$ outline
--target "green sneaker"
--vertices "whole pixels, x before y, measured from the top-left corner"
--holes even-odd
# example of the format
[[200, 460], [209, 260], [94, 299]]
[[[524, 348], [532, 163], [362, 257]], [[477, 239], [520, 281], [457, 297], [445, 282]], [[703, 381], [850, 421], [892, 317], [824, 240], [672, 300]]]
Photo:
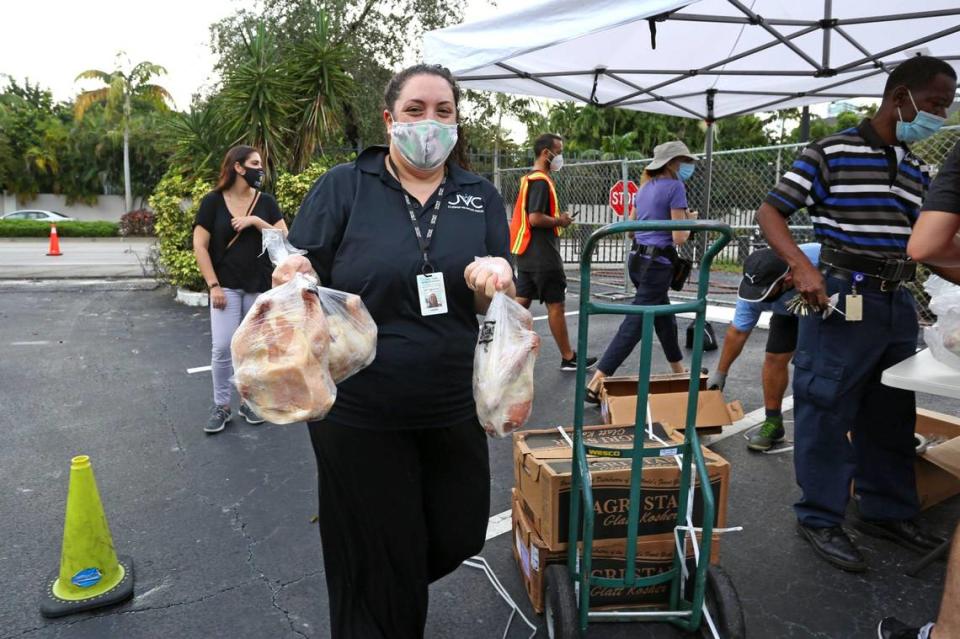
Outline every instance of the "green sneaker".
[[785, 431], [781, 420], [771, 419], [767, 418], [760, 427], [749, 439], [747, 445], [749, 449], [759, 451], [767, 451], [776, 443], [784, 439], [785, 435]]

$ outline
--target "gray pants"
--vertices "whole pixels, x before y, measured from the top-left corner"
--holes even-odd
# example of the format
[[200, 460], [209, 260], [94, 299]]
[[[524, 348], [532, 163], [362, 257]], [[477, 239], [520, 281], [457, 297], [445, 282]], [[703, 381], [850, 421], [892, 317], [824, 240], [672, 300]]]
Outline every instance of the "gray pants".
[[233, 335], [260, 293], [248, 293], [240, 289], [222, 288], [226, 298], [226, 306], [223, 310], [210, 307], [212, 350], [211, 362], [213, 385], [213, 399], [215, 404], [221, 406], [229, 406], [232, 398], [232, 389], [230, 380], [233, 374], [233, 367], [230, 346]]

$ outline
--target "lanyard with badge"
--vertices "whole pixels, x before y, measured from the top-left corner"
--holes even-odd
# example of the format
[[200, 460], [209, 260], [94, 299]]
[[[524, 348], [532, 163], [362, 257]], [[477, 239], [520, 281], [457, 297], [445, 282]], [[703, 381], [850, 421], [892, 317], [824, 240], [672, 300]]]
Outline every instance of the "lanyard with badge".
[[[438, 190], [435, 204], [426, 234], [422, 233], [417, 218], [416, 211], [410, 197], [401, 185], [401, 189], [418, 244], [423, 256], [423, 263], [421, 267], [421, 273], [416, 277], [419, 303], [422, 316], [429, 316], [447, 313], [448, 308], [443, 276], [443, 272], [436, 272], [430, 262], [428, 253], [442, 204], [447, 175], [445, 171]], [[388, 157], [391, 167], [399, 182], [399, 171], [392, 158]]]

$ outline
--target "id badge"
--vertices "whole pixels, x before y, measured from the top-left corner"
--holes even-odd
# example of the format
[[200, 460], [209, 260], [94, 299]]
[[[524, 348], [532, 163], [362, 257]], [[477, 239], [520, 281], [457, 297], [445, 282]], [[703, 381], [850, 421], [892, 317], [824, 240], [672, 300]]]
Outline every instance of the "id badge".
[[862, 321], [863, 313], [862, 296], [858, 294], [849, 294], [845, 296], [846, 318], [847, 321]]
[[428, 275], [422, 274], [417, 276], [417, 285], [421, 311], [422, 316], [430, 316], [447, 313], [448, 309], [444, 283], [443, 273], [439, 272], [435, 272]]

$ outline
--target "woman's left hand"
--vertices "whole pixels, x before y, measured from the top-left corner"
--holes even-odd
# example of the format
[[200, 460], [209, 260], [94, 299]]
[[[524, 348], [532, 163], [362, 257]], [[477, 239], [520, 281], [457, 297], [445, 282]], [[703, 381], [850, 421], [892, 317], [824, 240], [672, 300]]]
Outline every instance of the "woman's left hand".
[[496, 292], [504, 292], [510, 290], [513, 284], [513, 271], [511, 265], [505, 259], [498, 257], [482, 257], [475, 260], [466, 267], [464, 275], [467, 286], [472, 290], [477, 292], [491, 299]]
[[234, 230], [238, 232], [250, 227], [254, 227], [259, 228], [259, 224], [260, 218], [254, 215], [238, 217], [231, 219], [231, 224]]

